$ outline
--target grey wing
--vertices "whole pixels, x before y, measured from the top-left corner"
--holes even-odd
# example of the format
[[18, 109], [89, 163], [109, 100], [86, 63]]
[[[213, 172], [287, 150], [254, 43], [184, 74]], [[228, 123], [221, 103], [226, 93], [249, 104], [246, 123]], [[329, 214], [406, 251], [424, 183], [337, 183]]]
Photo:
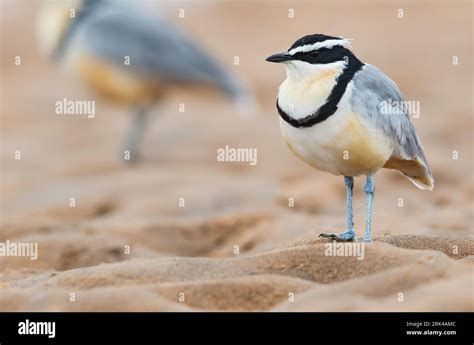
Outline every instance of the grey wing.
[[232, 77], [221, 68], [219, 64], [177, 29], [170, 26], [161, 19], [152, 17], [147, 14], [109, 3], [105, 3], [92, 8], [93, 12], [86, 17], [76, 31], [76, 38], [87, 50], [118, 65], [123, 67], [125, 55], [130, 57], [130, 71], [158, 81], [181, 82], [200, 82], [212, 84], [222, 89], [233, 98], [242, 97], [243, 90]]
[[394, 146], [393, 155], [385, 167], [399, 170], [411, 179], [414, 184], [423, 189], [432, 189], [434, 184], [431, 172], [420, 141], [409, 118], [409, 110], [399, 89], [395, 83], [376, 67], [365, 64], [361, 71], [355, 74], [353, 81], [354, 92], [351, 97], [351, 105], [354, 111], [366, 120], [374, 129], [383, 131], [391, 140]]

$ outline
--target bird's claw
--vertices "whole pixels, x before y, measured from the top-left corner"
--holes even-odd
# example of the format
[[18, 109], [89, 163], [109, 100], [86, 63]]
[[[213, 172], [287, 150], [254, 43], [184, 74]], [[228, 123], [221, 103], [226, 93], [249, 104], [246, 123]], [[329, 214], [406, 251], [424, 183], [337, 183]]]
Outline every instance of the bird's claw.
[[350, 241], [355, 241], [357, 240], [354, 231], [345, 231], [347, 232], [337, 233], [322, 233], [318, 236], [320, 237], [327, 238], [337, 241], [345, 242]]

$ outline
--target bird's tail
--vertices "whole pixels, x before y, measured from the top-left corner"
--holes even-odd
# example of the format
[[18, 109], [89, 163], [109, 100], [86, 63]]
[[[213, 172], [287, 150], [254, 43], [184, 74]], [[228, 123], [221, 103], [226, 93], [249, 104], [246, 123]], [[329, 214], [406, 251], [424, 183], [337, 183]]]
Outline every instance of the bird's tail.
[[254, 116], [257, 111], [258, 107], [256, 100], [253, 94], [249, 92], [244, 90], [244, 91], [232, 97], [233, 102], [236, 110], [241, 116], [249, 117]]
[[419, 189], [432, 191], [434, 188], [434, 181], [433, 177], [429, 174], [424, 174], [417, 176], [410, 176], [406, 174], [405, 175], [416, 187], [420, 188]]
[[224, 82], [220, 85], [224, 91], [229, 97], [232, 101], [234, 105], [236, 110], [240, 115], [245, 116], [253, 116], [257, 109], [257, 105], [256, 100], [253, 94], [249, 88], [241, 82], [227, 75]]
[[430, 191], [434, 189], [434, 179], [428, 166], [422, 159], [418, 158], [410, 160], [392, 156], [387, 162], [384, 167], [385, 168], [398, 170], [402, 173], [417, 187], [423, 190], [430, 190]]
[[384, 167], [386, 168], [399, 170], [402, 173], [417, 187], [423, 190], [434, 190], [434, 179], [423, 149], [421, 142], [417, 136], [414, 128], [410, 121], [409, 124], [405, 139], [404, 144], [397, 147], [391, 157], [386, 163]]
[[242, 116], [252, 116], [256, 113], [257, 107], [257, 103], [253, 94], [249, 88], [242, 82], [219, 66], [217, 65], [213, 65], [214, 71], [211, 81], [214, 85], [225, 93], [232, 101], [237, 112]]

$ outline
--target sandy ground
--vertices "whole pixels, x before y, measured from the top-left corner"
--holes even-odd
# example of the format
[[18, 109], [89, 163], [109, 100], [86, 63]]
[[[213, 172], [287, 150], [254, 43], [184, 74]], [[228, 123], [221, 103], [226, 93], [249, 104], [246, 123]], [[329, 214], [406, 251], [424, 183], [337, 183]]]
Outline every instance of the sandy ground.
[[[163, 3], [152, 4], [203, 44], [255, 92], [260, 108], [254, 118], [241, 118], [223, 98], [211, 93], [175, 92], [155, 110], [142, 147], [143, 161], [132, 167], [123, 166], [119, 159], [120, 142], [129, 120], [128, 109], [100, 97], [39, 55], [33, 31], [38, 2], [1, 0], [1, 26], [1, 221], [0, 242], [38, 242], [39, 254], [37, 261], [26, 257], [0, 257], [0, 310], [29, 311], [146, 311], [244, 310], [309, 311], [474, 311], [473, 281], [474, 247], [472, 220], [473, 202], [472, 1], [409, 2], [325, 2], [247, 1]], [[317, 237], [321, 232], [343, 230], [345, 222], [345, 191], [342, 178], [315, 171], [292, 155], [281, 140], [274, 103], [278, 85], [284, 79], [283, 67], [264, 62], [264, 57], [287, 48], [298, 37], [315, 32], [352, 37], [355, 52], [362, 60], [378, 66], [396, 81], [408, 99], [421, 102], [421, 116], [414, 121], [437, 183], [434, 192], [420, 191], [396, 171], [383, 171], [378, 174], [373, 222], [374, 242], [365, 246], [363, 260], [350, 256], [327, 256], [325, 243]], [[95, 118], [56, 116], [53, 103], [63, 98], [96, 100], [97, 114]], [[258, 149], [258, 165], [216, 161], [216, 150], [226, 146]], [[362, 235], [364, 220], [363, 178], [357, 178], [354, 194], [356, 230]], [[187, 9], [185, 20], [176, 18], [180, 7]], [[180, 102], [186, 103], [186, 113], [177, 111]], [[13, 64], [16, 55], [23, 57], [21, 66]], [[240, 56], [240, 66], [232, 65], [234, 56]], [[288, 18], [288, 9], [295, 9], [295, 18]], [[76, 198], [76, 207], [69, 207], [70, 197]], [[405, 17], [396, 17], [402, 5]], [[459, 65], [452, 65], [453, 56], [458, 56]], [[185, 207], [179, 207], [179, 198], [185, 198]], [[14, 160], [19, 149], [22, 159]]]

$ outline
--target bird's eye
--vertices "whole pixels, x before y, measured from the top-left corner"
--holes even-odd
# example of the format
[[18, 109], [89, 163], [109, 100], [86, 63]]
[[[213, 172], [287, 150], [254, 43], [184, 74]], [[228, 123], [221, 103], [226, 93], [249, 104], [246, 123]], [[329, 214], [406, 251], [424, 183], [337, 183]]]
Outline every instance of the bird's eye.
[[312, 57], [316, 57], [319, 56], [320, 53], [318, 51], [314, 50], [315, 51], [311, 51], [310, 54]]

